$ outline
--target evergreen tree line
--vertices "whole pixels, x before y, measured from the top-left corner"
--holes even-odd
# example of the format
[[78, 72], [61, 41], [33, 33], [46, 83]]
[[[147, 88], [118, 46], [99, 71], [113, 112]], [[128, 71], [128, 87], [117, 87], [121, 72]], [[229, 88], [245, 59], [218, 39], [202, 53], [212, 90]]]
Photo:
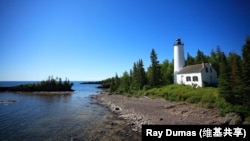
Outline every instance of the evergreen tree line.
[[231, 52], [227, 55], [222, 51], [221, 50], [219, 46], [217, 46], [216, 51], [212, 50], [210, 54], [210, 56], [205, 55], [202, 51], [198, 50], [197, 55], [196, 57], [193, 57], [189, 54], [187, 54], [186, 65], [190, 65], [197, 64], [204, 62], [210, 62], [215, 70], [217, 71], [218, 77], [218, 87], [220, 96], [221, 96], [228, 102], [232, 104], [234, 104], [245, 105], [250, 106], [250, 37], [247, 37], [245, 44], [242, 46], [241, 50], [242, 54], [240, 55], [237, 54], [233, 52]]
[[[205, 55], [202, 51], [198, 50], [196, 57], [192, 57], [188, 52], [185, 62], [186, 65], [191, 65], [205, 63], [207, 62], [212, 64], [213, 68], [217, 71], [218, 79], [218, 84], [219, 94], [228, 102], [233, 104], [237, 104], [250, 105], [250, 67], [250, 37], [247, 37], [245, 45], [243, 45], [241, 56], [231, 51], [227, 56], [217, 45], [216, 51], [212, 50], [210, 55]], [[102, 81], [103, 86], [109, 87], [111, 92], [130, 93], [140, 90], [146, 90], [151, 88], [164, 86], [168, 85], [173, 84], [173, 71], [174, 67], [173, 61], [166, 60], [160, 64], [157, 58], [157, 54], [153, 48], [150, 55], [151, 65], [147, 69], [147, 71], [145, 71], [142, 58], [134, 63], [133, 67], [128, 73], [126, 70], [120, 78], [116, 73], [116, 76]]]
[[58, 77], [54, 78], [52, 77], [54, 76], [49, 76], [47, 80], [42, 80], [41, 82], [37, 83], [22, 85], [18, 86], [13, 88], [13, 90], [24, 91], [72, 91], [72, 89], [71, 89], [73, 85], [73, 83], [68, 80], [70, 79], [65, 78], [64, 82], [61, 78]]
[[116, 73], [115, 77], [109, 78], [105, 80], [102, 81], [102, 86], [110, 88], [110, 92], [115, 92], [114, 91], [122, 93], [132, 93], [136, 91], [141, 90], [149, 89], [154, 87], [158, 87], [171, 84], [173, 83], [173, 62], [168, 62], [170, 61], [166, 60], [162, 63], [159, 63], [158, 58], [157, 60], [157, 55], [154, 49], [152, 49], [150, 57], [151, 59], [151, 64], [145, 72], [144, 64], [142, 59], [140, 59], [136, 62], [133, 65], [133, 67], [129, 72], [127, 71], [124, 72], [120, 78]]
[[218, 86], [220, 95], [225, 98], [226, 101], [233, 104], [245, 105], [250, 106], [250, 37], [247, 37], [247, 39], [245, 45], [243, 45], [242, 50], [242, 54], [241, 56], [235, 53], [229, 53], [228, 57], [223, 52], [219, 52], [218, 60], [217, 66], [218, 64], [218, 69], [220, 74], [218, 79], [219, 81]]

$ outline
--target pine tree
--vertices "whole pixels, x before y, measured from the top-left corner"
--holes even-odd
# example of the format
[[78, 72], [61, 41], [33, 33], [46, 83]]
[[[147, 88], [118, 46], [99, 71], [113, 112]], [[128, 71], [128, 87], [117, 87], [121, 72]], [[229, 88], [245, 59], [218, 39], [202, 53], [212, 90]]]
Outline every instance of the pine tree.
[[206, 57], [202, 51], [198, 50], [197, 53], [197, 57], [196, 55], [195, 62], [196, 64], [200, 64], [206, 62], [207, 62], [207, 58]]
[[117, 91], [120, 86], [120, 77], [119, 79], [117, 72], [114, 78], [113, 76], [111, 79], [109, 79], [107, 80], [111, 82], [109, 82], [110, 84], [110, 91], [112, 92]]
[[168, 76], [167, 71], [169, 65], [169, 61], [167, 60], [165, 60], [165, 62], [164, 60], [162, 64], [160, 64], [161, 68], [161, 79], [162, 77], [161, 85], [165, 85], [170, 84], [168, 80]]
[[137, 72], [138, 69], [136, 63], [134, 63], [132, 73], [132, 80], [131, 89], [134, 90], [138, 90], [139, 89], [138, 86], [137, 81], [138, 83], [138, 70]]
[[210, 56], [208, 60], [209, 60], [209, 63], [211, 63], [213, 68], [216, 70], [218, 78], [219, 76], [219, 58], [217, 54], [213, 49], [210, 54]]
[[165, 60], [161, 65], [160, 63], [161, 73], [161, 79], [162, 77], [161, 84], [159, 85], [165, 86], [163, 85], [168, 85], [173, 83], [173, 72], [172, 74], [173, 70], [173, 63], [168, 61], [169, 60]]
[[143, 62], [141, 59], [135, 63], [134, 64], [132, 74], [132, 89], [135, 90], [141, 90], [146, 83], [146, 77], [144, 67]]
[[114, 78], [111, 78], [110, 81], [110, 91], [113, 92], [117, 89], [115, 88], [116, 86]]
[[[221, 56], [224, 56], [222, 55], [223, 53], [220, 48], [220, 46], [217, 46], [216, 51], [217, 61], [220, 62], [221, 62]], [[220, 65], [219, 63], [218, 67], [219, 65], [217, 73], [217, 74], [219, 78], [220, 72]]]
[[138, 75], [139, 79], [138, 77], [139, 89], [141, 90], [144, 86], [146, 83], [146, 75], [143, 62], [141, 58], [138, 62], [138, 73], [139, 77]]
[[120, 85], [120, 77], [119, 79], [117, 72], [114, 79], [115, 88], [114, 86], [115, 90], [119, 90], [118, 89]]
[[244, 104], [248, 105], [249, 107], [250, 103], [250, 74], [249, 76], [250, 70], [250, 36], [248, 36], [246, 40], [246, 42], [244, 46], [243, 44], [242, 53], [242, 75], [244, 89], [243, 92], [244, 90], [243, 96], [244, 94]]
[[160, 86], [161, 76], [159, 61], [157, 59], [157, 55], [154, 49], [152, 49], [150, 57], [151, 59], [151, 66], [149, 68], [148, 73], [148, 77], [149, 85], [152, 87], [156, 87]]
[[230, 74], [229, 70], [230, 70], [228, 66], [226, 57], [224, 53], [221, 53], [220, 60], [220, 71], [221, 73], [219, 77], [219, 90], [220, 96], [222, 96], [226, 101], [231, 102], [232, 102], [233, 98], [233, 96], [229, 81], [229, 72]]
[[119, 89], [121, 92], [125, 92], [128, 93], [129, 92], [130, 82], [130, 77], [127, 71], [126, 70], [123, 74], [122, 78], [121, 76], [121, 80], [120, 84]]
[[238, 55], [234, 53], [229, 53], [228, 62], [229, 62], [230, 70], [229, 81], [230, 85], [233, 95], [232, 103], [237, 104], [242, 104], [242, 100], [243, 96], [242, 94], [243, 86], [241, 78], [241, 57]]
[[171, 63], [169, 63], [167, 70], [167, 75], [169, 83], [169, 84], [173, 84], [174, 82], [173, 78], [174, 78], [173, 74], [174, 68], [174, 61], [173, 59]]
[[193, 57], [188, 53], [187, 52], [187, 56], [186, 63], [185, 61], [186, 66], [190, 65], [194, 65], [195, 63], [195, 58]]

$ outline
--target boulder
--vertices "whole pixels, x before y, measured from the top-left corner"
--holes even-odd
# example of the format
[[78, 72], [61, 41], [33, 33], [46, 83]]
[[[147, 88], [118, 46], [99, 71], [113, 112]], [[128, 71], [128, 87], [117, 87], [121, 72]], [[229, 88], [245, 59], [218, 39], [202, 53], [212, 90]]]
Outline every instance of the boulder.
[[225, 119], [225, 124], [232, 125], [237, 125], [242, 124], [242, 120], [243, 121], [241, 116], [236, 113], [231, 112], [231, 113], [226, 114]]

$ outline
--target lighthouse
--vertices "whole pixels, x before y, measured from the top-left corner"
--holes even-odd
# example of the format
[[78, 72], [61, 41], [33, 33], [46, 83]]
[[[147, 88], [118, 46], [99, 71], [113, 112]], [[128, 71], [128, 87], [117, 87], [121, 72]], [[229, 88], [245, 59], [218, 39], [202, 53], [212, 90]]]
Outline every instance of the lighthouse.
[[177, 39], [175, 43], [174, 44], [174, 83], [177, 84], [177, 73], [185, 66], [184, 51], [184, 45], [181, 41], [181, 39]]

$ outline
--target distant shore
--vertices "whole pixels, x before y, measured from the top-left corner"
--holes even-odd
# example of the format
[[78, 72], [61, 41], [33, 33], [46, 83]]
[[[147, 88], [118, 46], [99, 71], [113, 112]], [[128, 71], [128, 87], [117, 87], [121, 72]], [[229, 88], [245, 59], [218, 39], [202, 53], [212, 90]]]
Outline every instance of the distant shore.
[[79, 84], [101, 84], [101, 81], [87, 81], [86, 82], [82, 82]]
[[117, 114], [120, 118], [125, 119], [134, 131], [141, 132], [141, 125], [145, 124], [180, 125], [218, 125], [227, 124], [228, 120], [224, 117], [220, 116], [219, 111], [215, 109], [209, 109], [197, 106], [198, 105], [188, 103], [180, 102], [174, 102], [168, 101], [164, 99], [152, 99], [146, 96], [137, 98], [135, 97], [129, 97], [121, 95], [113, 94], [107, 92], [103, 92], [96, 95], [92, 95], [91, 97], [96, 99], [101, 104], [108, 107], [112, 112]]
[[105, 85], [101, 83], [103, 82], [99, 81], [85, 81], [87, 82], [82, 82], [79, 84], [98, 84], [100, 85], [96, 87], [98, 88], [103, 89], [106, 89], [110, 87], [109, 85]]

